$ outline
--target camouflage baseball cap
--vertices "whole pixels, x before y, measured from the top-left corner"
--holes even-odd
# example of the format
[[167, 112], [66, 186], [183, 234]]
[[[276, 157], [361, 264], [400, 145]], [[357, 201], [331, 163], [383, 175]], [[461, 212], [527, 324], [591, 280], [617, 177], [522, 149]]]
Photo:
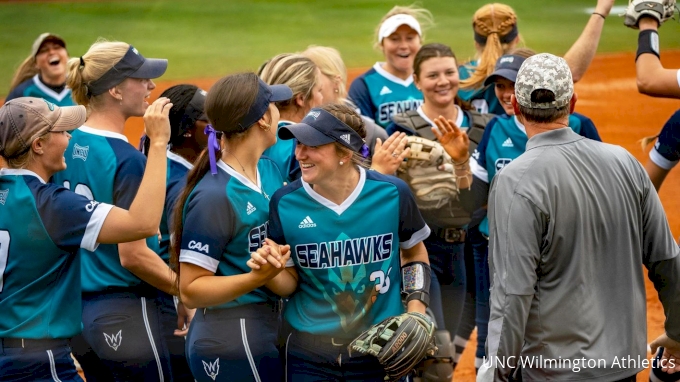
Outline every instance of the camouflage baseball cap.
[[[547, 53], [541, 53], [528, 58], [519, 69], [515, 86], [515, 94], [517, 101], [521, 106], [533, 109], [547, 109], [563, 107], [569, 104], [574, 92], [574, 86], [571, 71], [567, 63], [563, 58]], [[555, 97], [555, 101], [549, 102], [532, 102], [532, 92], [540, 89], [548, 90], [554, 93]]]
[[84, 106], [59, 107], [41, 98], [27, 97], [21, 97], [9, 101], [0, 108], [0, 156], [8, 159], [16, 157], [28, 151], [34, 139], [50, 132], [70, 131], [79, 127], [85, 122], [87, 114]]

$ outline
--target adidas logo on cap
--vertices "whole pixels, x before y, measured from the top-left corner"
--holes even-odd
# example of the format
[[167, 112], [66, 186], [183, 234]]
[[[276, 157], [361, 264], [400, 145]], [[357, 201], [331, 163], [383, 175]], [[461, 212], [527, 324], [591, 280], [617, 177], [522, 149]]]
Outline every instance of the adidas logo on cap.
[[340, 135], [340, 138], [348, 144], [351, 144], [351, 138], [350, 134], [342, 134], [344, 135]]
[[311, 228], [316, 227], [316, 225], [309, 216], [306, 216], [301, 222], [299, 225], [299, 228]]

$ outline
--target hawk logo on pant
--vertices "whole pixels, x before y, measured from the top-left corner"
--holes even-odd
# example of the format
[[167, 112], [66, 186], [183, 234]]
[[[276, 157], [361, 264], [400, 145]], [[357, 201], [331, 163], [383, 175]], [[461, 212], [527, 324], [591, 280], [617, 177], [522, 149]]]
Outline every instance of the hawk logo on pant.
[[214, 381], [219, 373], [219, 358], [217, 358], [214, 362], [210, 363], [210, 362], [206, 363], [205, 361], [202, 361], [204, 369], [207, 375]]
[[115, 351], [117, 351], [117, 348], [121, 345], [122, 339], [122, 330], [118, 330], [120, 331], [117, 334], [113, 335], [109, 335], [105, 333], [102, 334], [106, 337], [105, 338], [108, 346], [109, 346]]

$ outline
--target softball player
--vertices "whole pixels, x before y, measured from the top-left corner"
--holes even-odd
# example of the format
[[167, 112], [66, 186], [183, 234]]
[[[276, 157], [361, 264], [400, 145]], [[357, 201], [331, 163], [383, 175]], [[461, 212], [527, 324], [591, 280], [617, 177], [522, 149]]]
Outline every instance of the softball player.
[[[261, 69], [259, 75], [265, 83], [272, 85], [282, 84], [287, 86], [293, 91], [293, 96], [289, 99], [277, 101], [276, 106], [280, 113], [280, 121], [278, 127], [289, 125], [300, 121], [310, 109], [323, 104], [322, 74], [312, 60], [301, 55], [285, 53], [276, 56], [267, 62]], [[265, 150], [264, 155], [273, 160], [279, 168], [284, 181], [290, 182], [300, 177], [300, 170], [297, 162], [294, 157], [295, 147], [293, 141], [279, 141]]]
[[177, 200], [172, 231], [177, 244], [172, 253], [171, 262], [179, 271], [179, 288], [182, 300], [188, 307], [199, 308], [191, 324], [187, 338], [187, 353], [192, 374], [197, 381], [272, 381], [280, 379], [282, 374], [277, 347], [279, 303], [276, 286], [267, 282], [278, 272], [251, 271], [246, 264], [252, 252], [261, 247], [268, 233], [269, 197], [284, 184], [278, 169], [271, 160], [261, 157], [264, 150], [276, 142], [275, 129], [280, 115], [274, 103], [292, 98], [292, 90], [284, 85], [268, 86], [252, 72], [224, 77], [211, 88], [205, 101], [205, 111], [211, 124], [205, 130], [209, 137], [207, 146], [188, 175], [187, 184]]
[[[659, 97], [674, 98], [680, 98], [680, 70], [664, 68], [660, 61], [660, 53], [658, 49], [658, 33], [659, 23], [657, 19], [649, 16], [642, 16], [639, 20], [639, 34], [636, 64], [636, 72], [638, 89], [641, 93]], [[656, 144], [650, 152], [645, 168], [656, 189], [660, 188], [667, 174], [677, 163], [680, 158], [680, 109], [668, 120], [658, 136], [643, 139], [643, 148], [654, 139], [658, 137]], [[663, 341], [655, 340], [651, 345], [654, 352], [658, 346], [655, 358], [657, 362], [653, 366], [650, 375], [650, 381], [680, 381], [680, 343], [675, 339], [666, 337]], [[667, 360], [674, 357], [675, 369], [660, 367], [659, 361], [663, 359]], [[668, 371], [675, 372], [669, 375]]]
[[20, 97], [37, 97], [45, 99], [59, 106], [71, 106], [75, 104], [71, 96], [71, 91], [66, 85], [66, 66], [68, 59], [68, 54], [65, 41], [59, 36], [49, 33], [43, 33], [33, 42], [31, 53], [22, 63], [15, 73], [10, 88], [10, 92], [4, 102]]
[[128, 211], [75, 194], [58, 185], [44, 182], [57, 172], [65, 169], [64, 154], [70, 138], [69, 132], [82, 124], [86, 118], [86, 109], [82, 106], [61, 108], [42, 99], [30, 97], [23, 97], [7, 102], [0, 110], [0, 154], [8, 167], [0, 170], [0, 309], [4, 313], [0, 325], [0, 381], [81, 381], [70, 355], [69, 339], [81, 332], [81, 288], [79, 247], [93, 252], [99, 244], [138, 240], [156, 231], [162, 211], [159, 195], [165, 195], [162, 181], [165, 175], [164, 156], [169, 129], [167, 116], [171, 105], [166, 98], [158, 99], [145, 113], [145, 125], [151, 140], [148, 164], [139, 190]]
[[[81, 273], [83, 286], [83, 338], [87, 348], [76, 343], [74, 353], [81, 361], [86, 377], [110, 374], [116, 381], [163, 381], [170, 378], [169, 353], [162, 340], [160, 324], [162, 314], [159, 309], [159, 290], [172, 294], [176, 276], [152, 249], [158, 246], [157, 234], [146, 239], [121, 244], [99, 246], [94, 253], [82, 249]], [[145, 59], [133, 46], [120, 42], [96, 42], [83, 57], [70, 59], [68, 82], [76, 101], [90, 109], [87, 124], [74, 131], [66, 154], [67, 170], [54, 175], [53, 181], [89, 198], [106, 202], [122, 207], [128, 207], [137, 191], [146, 161], [144, 155], [131, 146], [123, 134], [125, 119], [142, 115], [148, 106], [146, 99], [156, 86], [150, 78], [158, 78], [167, 68], [167, 60]], [[87, 361], [90, 351], [94, 352], [105, 367], [93, 367]]]
[[[169, 115], [171, 130], [167, 153], [167, 169], [165, 206], [159, 230], [161, 235], [158, 253], [165, 262], [169, 262], [170, 254], [170, 225], [172, 221], [171, 215], [176, 201], [185, 184], [188, 173], [193, 167], [193, 163], [202, 150], [207, 146], [207, 137], [203, 132], [208, 123], [204, 110], [205, 98], [208, 93], [194, 85], [182, 84], [173, 86], [164, 91], [160, 96], [170, 99], [173, 104]], [[159, 291], [160, 309], [166, 314], [162, 314], [163, 338], [168, 348], [170, 356], [173, 381], [194, 381], [187, 363], [185, 349], [185, 337], [191, 320], [195, 314], [195, 309], [187, 309], [181, 301], [175, 301], [175, 297]], [[149, 140], [144, 137], [144, 148], [148, 147]]]
[[[459, 94], [462, 99], [470, 102], [481, 113], [503, 114], [503, 109], [495, 96], [493, 87], [487, 86], [484, 81], [494, 70], [494, 66], [498, 58], [514, 49], [522, 40], [518, 30], [516, 13], [509, 5], [498, 3], [489, 3], [478, 9], [473, 16], [473, 30], [477, 57], [473, 60], [460, 67], [461, 90]], [[590, 17], [581, 35], [564, 56], [571, 68], [574, 82], [580, 80], [585, 73], [596, 52], [605, 19], [609, 14], [615, 0], [597, 0], [595, 10]]]
[[[406, 184], [396, 178], [365, 170], [361, 165], [364, 159], [359, 153], [363, 151], [365, 131], [361, 117], [348, 106], [333, 104], [314, 109], [298, 124], [282, 127], [279, 131], [279, 139], [297, 139], [296, 157], [302, 168], [302, 178], [274, 193], [270, 206], [269, 247], [275, 249], [275, 243], [290, 245], [291, 253], [285, 272], [281, 272], [274, 280], [286, 288], [282, 292], [293, 293], [285, 309], [284, 317], [293, 329], [286, 343], [286, 377], [292, 381], [383, 381], [385, 372], [374, 356], [349, 357], [347, 347], [350, 341], [370, 326], [390, 316], [401, 314], [405, 310], [400, 296], [403, 286], [409, 293], [408, 310], [424, 313], [427, 306], [430, 274], [426, 250], [422, 242], [431, 232], [420, 215], [412, 195]], [[414, 285], [409, 281], [402, 286], [402, 272], [415, 271], [424, 284]], [[264, 257], [255, 257], [247, 264], [258, 269]], [[267, 264], [263, 269], [273, 268]]]
[[375, 47], [381, 50], [385, 58], [385, 62], [378, 62], [368, 71], [355, 79], [350, 86], [349, 97], [358, 108], [361, 114], [372, 119], [379, 125], [385, 128], [390, 122], [393, 115], [416, 109], [422, 102], [422, 94], [415, 86], [412, 75], [414, 57], [420, 48], [423, 38], [423, 32], [421, 23], [428, 25], [432, 23], [432, 16], [428, 10], [412, 7], [395, 6], [383, 18], [377, 29], [377, 40]]
[[[466, 290], [466, 264], [464, 260], [464, 246], [466, 234], [466, 227], [470, 220], [470, 214], [462, 204], [469, 191], [467, 187], [460, 189], [461, 196], [459, 201], [436, 210], [420, 211], [433, 232], [425, 241], [435, 281], [431, 285], [431, 302], [430, 306], [440, 330], [446, 330], [447, 344], [438, 344], [441, 353], [446, 349], [445, 355], [453, 359], [453, 351], [450, 351], [451, 337], [457, 333], [461, 318]], [[423, 92], [424, 102], [418, 109], [394, 116], [393, 121], [387, 128], [388, 133], [395, 131], [403, 131], [410, 135], [418, 135], [430, 139], [436, 139], [431, 129], [435, 124], [434, 119], [440, 116], [452, 121], [461, 129], [468, 132], [474, 145], [468, 150], [473, 151], [482, 136], [484, 127], [491, 117], [470, 110], [471, 106], [463, 101], [457, 96], [459, 81], [456, 59], [449, 46], [441, 44], [426, 44], [417, 52], [414, 63], [414, 77], [416, 86]], [[456, 162], [464, 163], [469, 155], [468, 151], [462, 156], [453, 159]]]

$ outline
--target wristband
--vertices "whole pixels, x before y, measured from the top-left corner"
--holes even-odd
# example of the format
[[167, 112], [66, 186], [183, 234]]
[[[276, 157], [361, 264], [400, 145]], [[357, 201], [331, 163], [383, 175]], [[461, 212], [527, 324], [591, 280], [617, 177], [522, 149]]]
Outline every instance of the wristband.
[[660, 60], [659, 47], [659, 41], [658, 32], [654, 30], [644, 30], [639, 33], [638, 43], [638, 47], [636, 55], [636, 62], [640, 55], [648, 53], [656, 55]]

